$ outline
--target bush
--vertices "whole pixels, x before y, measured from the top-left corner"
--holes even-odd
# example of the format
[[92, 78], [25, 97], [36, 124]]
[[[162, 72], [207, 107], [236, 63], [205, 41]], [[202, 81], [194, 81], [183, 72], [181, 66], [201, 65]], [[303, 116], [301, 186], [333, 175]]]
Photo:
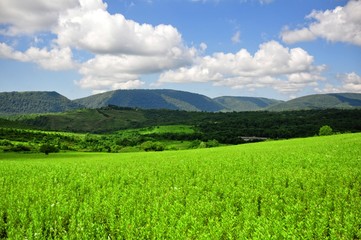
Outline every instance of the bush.
[[332, 135], [333, 133], [333, 131], [331, 127], [327, 125], [325, 125], [321, 127], [319, 131], [319, 136], [323, 136]]
[[145, 142], [141, 144], [141, 148], [145, 151], [163, 151], [164, 149], [164, 145], [159, 142], [145, 141], [147, 142]]
[[48, 144], [44, 144], [40, 147], [39, 151], [46, 154], [47, 156], [50, 153], [54, 153], [59, 152], [59, 148], [53, 145]]
[[17, 145], [10, 146], [3, 151], [10, 152], [27, 152], [31, 151], [31, 148], [32, 147], [28, 146], [21, 144], [15, 144]]

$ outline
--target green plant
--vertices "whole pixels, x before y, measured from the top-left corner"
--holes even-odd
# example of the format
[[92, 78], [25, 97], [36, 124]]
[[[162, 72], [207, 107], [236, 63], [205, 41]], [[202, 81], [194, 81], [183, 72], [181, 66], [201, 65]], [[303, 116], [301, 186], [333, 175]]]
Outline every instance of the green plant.
[[361, 200], [360, 196], [361, 182], [361, 134], [341, 134], [325, 138], [319, 137], [278, 141], [205, 149], [197, 149], [178, 152], [147, 152], [110, 154], [104, 153], [60, 153], [52, 156], [52, 161], [43, 161], [49, 159], [42, 154], [0, 153], [0, 192], [4, 193], [0, 199], [0, 238], [11, 239], [279, 239], [360, 239]]
[[42, 144], [40, 147], [39, 151], [46, 154], [47, 156], [50, 153], [54, 153], [59, 152], [59, 148], [53, 145], [49, 144]]
[[322, 126], [319, 130], [319, 136], [323, 136], [332, 135], [333, 133], [333, 131], [331, 127], [327, 125]]

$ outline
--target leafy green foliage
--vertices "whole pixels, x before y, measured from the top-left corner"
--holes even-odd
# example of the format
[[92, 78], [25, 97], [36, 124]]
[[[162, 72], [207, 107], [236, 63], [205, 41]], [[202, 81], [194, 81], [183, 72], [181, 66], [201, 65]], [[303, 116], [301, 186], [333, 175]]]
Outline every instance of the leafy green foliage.
[[0, 154], [0, 190], [3, 194], [0, 200], [0, 237], [12, 239], [205, 239], [284, 239], [288, 238], [301, 239], [361, 239], [360, 221], [361, 217], [361, 200], [360, 196], [361, 182], [361, 134], [346, 134], [323, 137], [277, 141], [235, 146], [177, 152], [138, 153], [122, 154], [84, 153], [59, 153], [46, 157], [42, 154]]
[[163, 151], [165, 149], [164, 145], [159, 142], [148, 141], [141, 143], [141, 148], [146, 151]]
[[[315, 111], [273, 112], [214, 113], [161, 110], [142, 110], [116, 107], [112, 106], [100, 109], [80, 110], [58, 114], [51, 114], [19, 118], [15, 120], [9, 120], [3, 121], [4, 127], [11, 126], [20, 126], [24, 128], [40, 129], [53, 132], [43, 132], [23, 129], [1, 128], [2, 121], [0, 119], [0, 139], [21, 142], [30, 142], [30, 147], [37, 152], [37, 145], [51, 141], [50, 144], [57, 145], [62, 150], [90, 151], [103, 152], [118, 152], [130, 146], [133, 152], [142, 150], [140, 145], [145, 141], [160, 142], [169, 149], [182, 149], [199, 147], [201, 141], [205, 143], [214, 140], [221, 144], [240, 144], [248, 142], [262, 141], [266, 138], [277, 139], [313, 136], [319, 132], [320, 127], [327, 125], [332, 126], [333, 131], [342, 133], [347, 132], [361, 132], [361, 110], [342, 110], [336, 109]], [[53, 131], [92, 133], [85, 139], [83, 134], [57, 133]]]
[[332, 135], [333, 133], [333, 131], [331, 127], [327, 125], [325, 125], [321, 127], [319, 131], [319, 136], [323, 136]]
[[[173, 125], [177, 126], [186, 125], [194, 129], [194, 134], [186, 134], [189, 136], [197, 136], [191, 140], [200, 139], [198, 140], [206, 141], [215, 139], [221, 143], [236, 144], [243, 142], [241, 137], [246, 136], [266, 137], [275, 139], [280, 138], [287, 138], [313, 136], [317, 133], [320, 127], [324, 125], [328, 125], [333, 126], [335, 132], [356, 132], [361, 131], [361, 110], [338, 110], [340, 109], [279, 112], [241, 112], [219, 113], [195, 112], [176, 111], [166, 110], [146, 110], [118, 108], [113, 106], [100, 109], [95, 109], [81, 110], [60, 114], [40, 115], [34, 118], [16, 120], [16, 123], [23, 126], [26, 125], [30, 128], [36, 128], [46, 130], [58, 131], [102, 133], [110, 133], [116, 131], [128, 129], [136, 129], [154, 127], [158, 126]], [[160, 132], [154, 132], [155, 136], [161, 134]]]
[[47, 156], [50, 153], [55, 153], [59, 152], [59, 148], [56, 146], [49, 144], [42, 144], [40, 147], [39, 151], [46, 154]]

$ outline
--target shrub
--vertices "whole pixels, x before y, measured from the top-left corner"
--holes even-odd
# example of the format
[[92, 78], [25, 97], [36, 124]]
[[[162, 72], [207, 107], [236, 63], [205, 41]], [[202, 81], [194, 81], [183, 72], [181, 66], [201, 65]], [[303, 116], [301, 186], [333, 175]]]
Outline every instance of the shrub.
[[31, 148], [32, 147], [28, 146], [21, 144], [15, 144], [17, 145], [10, 146], [3, 151], [10, 152], [27, 152], [31, 151]]
[[319, 136], [323, 136], [332, 135], [333, 133], [333, 131], [331, 127], [327, 125], [325, 125], [321, 127], [319, 131]]
[[141, 144], [141, 148], [145, 151], [163, 151], [164, 149], [164, 145], [159, 142], [145, 141], [147, 142], [145, 142]]
[[56, 147], [56, 146], [49, 144], [44, 144], [40, 147], [39, 151], [46, 154], [47, 156], [50, 153], [54, 153], [59, 152], [59, 148]]

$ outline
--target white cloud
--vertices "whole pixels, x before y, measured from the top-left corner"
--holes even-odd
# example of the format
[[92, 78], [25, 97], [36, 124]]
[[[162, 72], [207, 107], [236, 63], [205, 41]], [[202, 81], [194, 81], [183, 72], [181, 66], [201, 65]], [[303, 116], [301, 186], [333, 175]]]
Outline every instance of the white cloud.
[[342, 82], [342, 85], [340, 89], [340, 91], [345, 92], [352, 92], [361, 93], [361, 76], [354, 72], [352, 72], [350, 73], [338, 75], [338, 80], [339, 78]]
[[18, 0], [0, 0], [0, 24], [10, 25], [0, 33], [8, 35], [28, 34], [32, 34], [36, 32], [43, 31], [48, 31], [57, 24], [58, 19], [60, 12], [64, 11], [67, 9], [77, 6], [80, 2], [77, 0], [34, 0], [30, 1]]
[[223, 86], [228, 86], [234, 88], [246, 88], [250, 90], [257, 88], [267, 87], [271, 87], [281, 92], [296, 92], [307, 86], [316, 86], [317, 82], [324, 79], [321, 74], [325, 67], [323, 66], [315, 66], [313, 63], [313, 57], [301, 48], [295, 48], [291, 49], [284, 47], [276, 41], [271, 41], [260, 45], [258, 51], [252, 56], [247, 50], [243, 49], [234, 54], [230, 53], [215, 53], [211, 56], [199, 57], [194, 65], [189, 67], [182, 67], [178, 69], [165, 72], [161, 74], [158, 83], [175, 82], [175, 83], [194, 82], [213, 82], [214, 85]]
[[322, 89], [318, 88], [314, 89], [318, 92], [323, 93], [337, 93], [344, 92], [361, 93], [361, 76], [354, 72], [350, 72], [352, 73], [341, 74], [337, 75], [337, 78], [340, 82], [340, 84], [336, 86], [331, 84], [326, 84], [324, 88]]
[[308, 28], [304, 28], [297, 30], [288, 30], [286, 27], [283, 32], [281, 34], [282, 40], [287, 43], [293, 43], [303, 41], [311, 41], [316, 39], [317, 38], [316, 35], [311, 32]]
[[72, 52], [70, 48], [54, 48], [50, 50], [43, 48], [41, 49], [33, 47], [29, 48], [27, 51], [23, 52], [17, 51], [12, 48], [4, 43], [0, 43], [0, 57], [19, 61], [24, 62], [34, 62], [38, 64], [43, 68], [49, 70], [55, 70], [55, 71], [72, 69], [77, 65], [72, 59]]
[[207, 44], [203, 42], [198, 46], [200, 47], [200, 51], [203, 52], [208, 48]]
[[71, 9], [61, 15], [59, 19], [59, 24], [55, 31], [58, 37], [56, 41], [60, 46], [70, 46], [89, 51], [96, 54], [119, 54], [142, 55], [160, 55], [167, 54], [170, 49], [177, 48], [183, 51], [187, 49], [183, 45], [181, 34], [173, 26], [160, 24], [161, 25], [154, 26], [147, 24], [140, 24], [134, 21], [126, 19], [122, 14], [110, 14], [105, 8], [105, 6], [88, 6], [82, 3], [80, 7]]
[[[48, 43], [52, 48], [40, 48], [30, 47], [24, 52], [16, 50], [4, 43], [0, 43], [0, 57], [26, 62], [35, 62], [43, 68], [51, 70], [60, 70], [69, 69], [75, 66], [72, 53], [72, 48], [93, 54], [92, 58], [78, 64], [79, 72], [83, 77], [76, 83], [84, 88], [90, 88], [99, 90], [107, 89], [137, 87], [142, 86], [143, 82], [139, 80], [143, 74], [154, 73], [189, 65], [198, 54], [206, 50], [206, 44], [201, 44], [199, 50], [185, 45], [181, 35], [176, 28], [170, 25], [158, 25], [142, 24], [126, 19], [122, 14], [110, 14], [107, 10], [107, 4], [100, 0], [70, 0], [49, 2], [44, 0], [34, 0], [31, 4], [16, 0], [4, 0], [1, 4], [8, 4], [9, 8], [1, 8], [0, 13], [5, 13], [0, 18], [0, 23], [5, 23], [10, 26], [2, 34], [18, 35], [35, 33], [43, 30], [56, 36]], [[35, 34], [34, 39], [38, 39]]]
[[110, 14], [106, 9], [106, 5], [98, 5], [94, 4], [90, 6], [81, 2], [80, 6], [69, 10], [61, 15], [59, 19], [59, 24], [55, 31], [57, 35], [56, 43], [60, 46], [65, 47], [70, 47], [88, 51], [96, 55], [95, 57], [83, 63], [79, 71], [83, 78], [76, 83], [83, 88], [98, 89], [96, 90], [136, 87], [142, 86], [144, 82], [140, 81], [141, 75], [159, 72], [191, 64], [198, 51], [202, 51], [206, 47], [205, 43], [201, 45], [201, 50], [185, 46], [181, 35], [176, 28], [170, 25], [160, 25], [154, 26], [147, 24], [140, 24], [134, 21], [126, 19], [122, 14]]
[[168, 55], [160, 56], [146, 56], [124, 55], [98, 55], [84, 63], [82, 65], [79, 71], [84, 77], [76, 83], [83, 88], [100, 89], [105, 89], [128, 88], [131, 86], [136, 87], [142, 86], [144, 83], [139, 80], [142, 75], [159, 72], [174, 68], [178, 68], [185, 65], [195, 57], [196, 50], [191, 51], [188, 56], [179, 56], [180, 51], [176, 49], [174, 51], [170, 51]]
[[239, 30], [237, 31], [236, 32], [232, 37], [231, 39], [232, 43], [237, 44], [235, 43], [240, 43], [240, 31]]
[[291, 30], [286, 29], [281, 34], [282, 40], [287, 43], [293, 43], [301, 41], [308, 41], [316, 39], [317, 37], [325, 39], [332, 42], [344, 42], [356, 45], [361, 46], [361, 1], [355, 0], [351, 0], [343, 7], [339, 6], [332, 10], [320, 11], [314, 11], [306, 17], [306, 18], [315, 20], [309, 26], [301, 29]]

